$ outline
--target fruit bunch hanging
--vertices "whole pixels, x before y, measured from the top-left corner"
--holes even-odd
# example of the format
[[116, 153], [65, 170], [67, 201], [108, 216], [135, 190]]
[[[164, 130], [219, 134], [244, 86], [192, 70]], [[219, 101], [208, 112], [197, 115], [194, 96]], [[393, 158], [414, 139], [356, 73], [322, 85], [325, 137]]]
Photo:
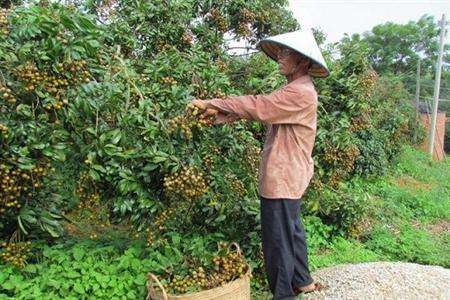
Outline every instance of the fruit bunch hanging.
[[16, 242], [7, 243], [5, 242], [0, 245], [1, 250], [0, 255], [1, 260], [6, 264], [11, 264], [19, 268], [23, 268], [27, 259], [28, 259], [31, 254], [31, 248], [32, 246], [30, 241], [25, 242], [20, 242], [14, 243]]
[[[67, 89], [70, 85], [89, 82], [91, 75], [87, 68], [87, 60], [73, 60], [75, 61], [55, 63], [56, 72], [50, 72], [41, 68], [41, 70], [34, 62], [29, 61], [19, 66], [11, 71], [13, 76], [25, 85], [25, 91], [29, 92], [40, 91], [46, 92], [55, 98], [50, 103], [49, 101], [43, 102], [43, 107], [47, 110], [54, 109], [58, 110], [69, 103], [66, 94]], [[11, 90], [3, 92], [11, 95]], [[10, 103], [15, 103], [10, 95]]]
[[261, 151], [260, 147], [259, 147], [255, 145], [251, 144], [246, 147], [244, 155], [245, 155], [245, 160], [246, 166], [249, 171], [249, 173], [254, 177], [252, 178], [257, 179], [259, 170], [260, 156]]
[[159, 237], [166, 227], [166, 221], [172, 216], [174, 212], [173, 208], [167, 207], [169, 208], [165, 208], [159, 215], [158, 214], [152, 223], [146, 230], [146, 239], [147, 243], [146, 244], [147, 246], [151, 246], [156, 238]]
[[361, 87], [362, 85], [363, 93], [364, 97], [369, 97], [372, 95], [375, 84], [378, 78], [378, 76], [377, 72], [371, 69], [368, 69], [365, 73], [361, 81], [360, 82]]
[[162, 280], [163, 286], [168, 293], [175, 294], [191, 293], [214, 288], [243, 277], [249, 271], [249, 267], [240, 251], [237, 252], [231, 251], [227, 242], [221, 241], [219, 244], [218, 250], [212, 258], [205, 264], [199, 265], [195, 258], [189, 257], [185, 258], [186, 265], [188, 269], [177, 269], [177, 273], [172, 273]]
[[371, 120], [370, 111], [364, 111], [358, 116], [351, 118], [349, 130], [350, 132], [354, 132], [364, 130], [369, 128], [373, 126], [370, 122]]
[[1, 85], [0, 86], [0, 99], [4, 101], [1, 101], [0, 104], [0, 108], [3, 108], [4, 104], [2, 104], [2, 102], [10, 104], [13, 104], [17, 102], [17, 100], [13, 94], [13, 93], [9, 86]]
[[8, 10], [4, 8], [1, 8], [0, 11], [0, 32], [5, 35], [6, 35], [9, 33], [8, 26], [8, 22], [7, 18], [8, 14]]
[[184, 114], [178, 116], [168, 121], [168, 130], [169, 134], [173, 134], [180, 131], [182, 132], [184, 138], [187, 140], [191, 139], [193, 135], [193, 131], [197, 130], [201, 130], [206, 127], [210, 127], [213, 123], [213, 117], [204, 117], [200, 110], [196, 107], [191, 104], [189, 104]]
[[[42, 181], [45, 176], [49, 173], [51, 165], [47, 162], [42, 162], [38, 165], [26, 170], [19, 168], [15, 163], [11, 164], [5, 160], [6, 161], [0, 161], [0, 214], [5, 213], [6, 210], [15, 208], [19, 209], [22, 205], [21, 202], [22, 198], [29, 199], [37, 192], [37, 190], [43, 186]], [[14, 162], [18, 160], [15, 157], [11, 159]]]
[[360, 154], [360, 150], [357, 146], [353, 144], [349, 145], [343, 149], [336, 147], [329, 143], [326, 143], [324, 155], [324, 159], [326, 163], [335, 167], [329, 176], [328, 181], [329, 186], [333, 187], [337, 187], [339, 183], [344, 179], [346, 175], [353, 171], [355, 164], [356, 160]]
[[222, 14], [218, 8], [211, 8], [208, 13], [207, 15], [207, 19], [213, 23], [217, 27], [220, 32], [225, 33], [227, 30], [227, 25], [225, 17]]
[[4, 137], [6, 140], [8, 137], [8, 127], [5, 125], [0, 123], [0, 136]]
[[164, 184], [165, 192], [168, 198], [173, 199], [191, 199], [200, 197], [206, 193], [208, 189], [208, 183], [205, 172], [199, 168], [195, 166], [183, 166], [179, 171], [173, 174], [166, 175], [164, 178]]

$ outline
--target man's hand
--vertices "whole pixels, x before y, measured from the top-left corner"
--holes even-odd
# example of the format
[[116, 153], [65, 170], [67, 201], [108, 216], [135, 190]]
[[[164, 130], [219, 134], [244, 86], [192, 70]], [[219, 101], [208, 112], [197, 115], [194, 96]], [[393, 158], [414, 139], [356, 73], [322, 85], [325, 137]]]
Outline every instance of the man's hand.
[[231, 123], [235, 121], [239, 120], [239, 117], [233, 114], [228, 114], [209, 107], [207, 101], [199, 100], [200, 99], [195, 99], [190, 102], [190, 106], [192, 106], [196, 107], [200, 110], [203, 111], [202, 116], [204, 117], [208, 117], [213, 116], [215, 120], [214, 122], [215, 124], [226, 123]]
[[195, 99], [191, 101], [191, 104], [196, 107], [203, 111], [207, 109], [207, 102], [203, 101], [204, 100]]
[[190, 104], [195, 107], [196, 107], [203, 112], [202, 115], [204, 117], [215, 116], [219, 113], [218, 110], [211, 108], [210, 109], [206, 101], [201, 100], [197, 99], [193, 99]]
[[209, 108], [207, 109], [206, 109], [204, 113], [202, 115], [205, 117], [214, 116], [215, 118], [218, 114], [219, 113], [218, 110], [210, 108]]

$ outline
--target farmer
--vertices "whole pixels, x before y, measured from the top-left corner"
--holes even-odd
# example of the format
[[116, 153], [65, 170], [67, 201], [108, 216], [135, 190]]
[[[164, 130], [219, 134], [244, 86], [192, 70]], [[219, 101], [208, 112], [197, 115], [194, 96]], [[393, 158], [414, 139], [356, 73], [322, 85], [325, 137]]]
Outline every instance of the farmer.
[[325, 77], [330, 74], [311, 30], [299, 30], [261, 40], [256, 47], [278, 62], [280, 73], [287, 77], [287, 85], [269, 94], [236, 96], [230, 96], [208, 100], [192, 100], [192, 104], [202, 110], [206, 116], [214, 115], [216, 119], [215, 123], [228, 123], [240, 119], [255, 120], [266, 124], [268, 128], [259, 169], [259, 193], [261, 212], [262, 242], [265, 268], [268, 278], [270, 289], [275, 299], [293, 299], [298, 294], [320, 290], [323, 286], [313, 280], [309, 271], [305, 230], [300, 218], [300, 208], [301, 198], [313, 176], [314, 164], [311, 156], [316, 134], [317, 107], [318, 103], [316, 90], [310, 76]]

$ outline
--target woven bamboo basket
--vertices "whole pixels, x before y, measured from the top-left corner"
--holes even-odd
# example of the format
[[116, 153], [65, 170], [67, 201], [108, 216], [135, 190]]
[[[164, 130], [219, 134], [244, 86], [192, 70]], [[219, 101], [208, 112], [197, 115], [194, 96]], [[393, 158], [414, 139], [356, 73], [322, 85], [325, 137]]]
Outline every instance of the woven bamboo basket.
[[[215, 288], [194, 293], [189, 293], [178, 295], [172, 295], [167, 293], [159, 280], [153, 273], [149, 272], [147, 275], [148, 280], [147, 285], [148, 294], [146, 300], [250, 300], [250, 281], [251, 269], [248, 265], [248, 272], [242, 277]], [[233, 245], [235, 246], [239, 255], [242, 255], [240, 248], [236, 243], [231, 243], [230, 246]], [[155, 284], [159, 288], [155, 289]]]

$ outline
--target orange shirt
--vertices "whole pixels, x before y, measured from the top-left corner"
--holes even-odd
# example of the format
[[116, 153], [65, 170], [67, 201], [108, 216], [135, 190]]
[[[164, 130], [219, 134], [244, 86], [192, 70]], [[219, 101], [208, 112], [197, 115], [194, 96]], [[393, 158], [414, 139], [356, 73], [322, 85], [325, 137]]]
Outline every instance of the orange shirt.
[[279, 89], [269, 94], [236, 96], [230, 96], [208, 100], [210, 106], [229, 115], [222, 115], [217, 119], [217, 123], [233, 121], [239, 119], [255, 120], [267, 124], [268, 128], [264, 145], [258, 174], [259, 186], [259, 193], [262, 197], [269, 198], [300, 199], [304, 193], [314, 173], [314, 163], [312, 157], [312, 152], [315, 140], [317, 119], [317, 93], [309, 75], [305, 75], [296, 79]]

